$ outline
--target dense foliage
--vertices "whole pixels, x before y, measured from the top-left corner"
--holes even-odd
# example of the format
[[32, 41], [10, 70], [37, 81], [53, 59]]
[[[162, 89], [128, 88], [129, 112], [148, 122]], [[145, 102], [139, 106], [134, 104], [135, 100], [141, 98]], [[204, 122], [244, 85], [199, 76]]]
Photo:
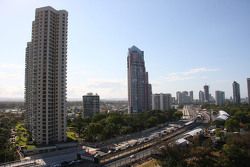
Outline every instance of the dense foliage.
[[[230, 104], [223, 106], [209, 105], [205, 105], [202, 107], [212, 111], [216, 114], [219, 110], [223, 110], [230, 114], [230, 117], [225, 121], [219, 121], [215, 124], [222, 128], [217, 128], [215, 133], [219, 140], [214, 140], [214, 138], [207, 138], [203, 136], [199, 136], [193, 139], [192, 144], [187, 147], [182, 147], [178, 146], [168, 147], [164, 149], [160, 150], [160, 154], [156, 156], [160, 164], [164, 167], [229, 167], [248, 167], [250, 163], [250, 105], [234, 105]], [[237, 133], [242, 129], [241, 133]], [[226, 129], [226, 132], [222, 130]]]
[[8, 113], [1, 113], [0, 116], [0, 163], [5, 162], [12, 161], [16, 159], [15, 147], [10, 143], [11, 128], [14, 128], [16, 123], [24, 118], [20, 117], [16, 117], [14, 114]]
[[203, 106], [205, 107], [212, 110], [217, 111], [222, 110], [226, 111], [230, 115], [229, 119], [222, 123], [217, 123], [223, 126], [224, 125], [227, 130], [232, 132], [235, 131], [239, 131], [240, 128], [245, 130], [248, 131], [250, 130], [250, 106], [245, 104], [246, 105], [242, 104], [243, 105], [229, 105], [223, 106], [209, 105]]
[[114, 113], [104, 114], [97, 114], [91, 118], [87, 118], [83, 119], [80, 117], [68, 122], [68, 126], [73, 128], [76, 133], [87, 141], [93, 142], [97, 141], [101, 141], [122, 135], [140, 131], [149, 128], [156, 126], [156, 125], [164, 123], [168, 121], [180, 119], [182, 115], [180, 112], [176, 112], [176, 110], [171, 110], [166, 112], [160, 111], [153, 111], [134, 114], [129, 115], [129, 114]]
[[200, 137], [194, 142], [194, 145], [187, 147], [180, 147], [176, 146], [170, 147], [160, 150], [160, 154], [156, 156], [161, 166], [166, 167], [237, 167], [248, 167], [250, 163], [250, 133], [244, 134], [235, 134], [227, 136], [225, 144], [224, 144], [219, 147], [214, 147], [209, 137], [205, 140]]

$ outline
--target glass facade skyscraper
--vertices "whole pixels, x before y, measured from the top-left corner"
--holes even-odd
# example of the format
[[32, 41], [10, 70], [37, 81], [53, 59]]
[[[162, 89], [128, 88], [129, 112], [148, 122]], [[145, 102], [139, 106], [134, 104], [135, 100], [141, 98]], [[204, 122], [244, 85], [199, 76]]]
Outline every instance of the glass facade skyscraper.
[[130, 47], [128, 50], [127, 62], [128, 76], [128, 113], [144, 112], [145, 111], [151, 110], [152, 106], [152, 90], [151, 86], [148, 81], [148, 74], [146, 71], [144, 59], [144, 52], [135, 46]]

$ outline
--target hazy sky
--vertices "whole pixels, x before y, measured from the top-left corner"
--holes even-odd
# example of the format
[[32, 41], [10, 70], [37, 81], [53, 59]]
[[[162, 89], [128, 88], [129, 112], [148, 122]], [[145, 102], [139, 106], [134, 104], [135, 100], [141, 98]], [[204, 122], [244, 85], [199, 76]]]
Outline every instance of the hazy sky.
[[0, 16], [1, 20], [0, 33], [0, 98], [6, 97], [11, 98], [23, 98], [24, 87], [25, 48], [27, 43], [31, 38], [31, 30], [36, 8], [44, 6], [51, 6], [57, 9], [65, 9], [69, 12], [68, 47], [68, 98], [79, 98], [88, 92], [98, 93], [103, 98], [127, 98], [127, 51], [130, 46], [135, 45], [144, 51], [147, 71], [149, 72], [149, 79], [152, 84], [153, 93], [171, 93], [175, 96], [175, 91], [194, 90], [194, 95], [198, 98], [198, 91], [202, 89], [205, 83], [209, 84], [212, 95], [217, 90], [225, 91], [227, 97], [232, 96], [232, 82], [236, 79], [240, 84], [242, 98], [247, 95], [246, 78], [250, 76], [250, 0], [121, 0], [37, 0], [0, 0]]

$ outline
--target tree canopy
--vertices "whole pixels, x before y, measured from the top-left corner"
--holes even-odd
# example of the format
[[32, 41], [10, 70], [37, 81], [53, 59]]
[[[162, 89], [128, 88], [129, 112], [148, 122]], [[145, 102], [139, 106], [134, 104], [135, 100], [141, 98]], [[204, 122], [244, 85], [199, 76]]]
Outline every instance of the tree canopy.
[[86, 118], [84, 119], [80, 117], [77, 118], [71, 122], [67, 125], [73, 128], [76, 133], [86, 141], [92, 142], [101, 141], [122, 135], [140, 131], [149, 128], [153, 127], [168, 121], [177, 120], [183, 115], [175, 110], [165, 111], [166, 112], [160, 111], [155, 110], [153, 111], [145, 112], [134, 114], [109, 113], [108, 114], [104, 113], [100, 113], [95, 115], [91, 118]]

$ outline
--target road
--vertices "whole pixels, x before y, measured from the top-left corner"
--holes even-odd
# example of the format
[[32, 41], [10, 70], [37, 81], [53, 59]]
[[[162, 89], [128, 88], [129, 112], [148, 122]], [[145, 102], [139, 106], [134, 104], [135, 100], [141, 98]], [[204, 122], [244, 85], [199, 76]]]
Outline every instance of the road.
[[118, 167], [127, 165], [142, 159], [149, 157], [156, 152], [155, 148], [160, 148], [162, 146], [166, 145], [166, 143], [170, 143], [176, 141], [178, 139], [183, 137], [184, 133], [186, 133], [190, 131], [191, 130], [187, 130], [176, 136], [166, 141], [163, 141], [151, 147], [141, 151], [134, 153], [132, 157], [131, 158], [131, 153], [130, 155], [119, 159], [113, 162], [106, 164], [105, 167]]
[[110, 164], [116, 164], [116, 162], [120, 163], [120, 160], [128, 157], [133, 154], [136, 154], [149, 148], [151, 148], [151, 149], [158, 145], [167, 141], [174, 140], [176, 139], [176, 136], [183, 135], [184, 133], [197, 126], [199, 126], [195, 124], [193, 124], [186, 127], [182, 128], [168, 135], [164, 136], [162, 136], [149, 142], [124, 150], [117, 153], [110, 154], [101, 158], [100, 163], [105, 165]]
[[[152, 153], [155, 152], [155, 148], [158, 147], [159, 149], [159, 147], [164, 144], [159, 143], [158, 145], [154, 145], [149, 148], [139, 151], [133, 154], [131, 154], [131, 151], [126, 152], [128, 153], [127, 156], [121, 157], [121, 158], [107, 164], [104, 166], [111, 167], [118, 167], [130, 164], [144, 158], [151, 156]], [[185, 106], [183, 110], [190, 120], [192, 117], [193, 119], [197, 117], [198, 111], [200, 110], [199, 108], [195, 108], [192, 106]], [[204, 120], [202, 120], [202, 123], [209, 123], [210, 119], [210, 117], [209, 113], [205, 112], [201, 112], [204, 118]], [[183, 137], [184, 131], [183, 132], [176, 136], [175, 136], [169, 140], [165, 141], [165, 143], [168, 142], [175, 141], [178, 139]], [[130, 156], [133, 155], [133, 157]], [[203, 126], [202, 128], [204, 128]], [[186, 130], [185, 132], [187, 132]]]
[[191, 119], [196, 117], [197, 116], [197, 112], [196, 111], [200, 109], [198, 108], [197, 108], [192, 105], [185, 105], [182, 110], [183, 115], [183, 119]]

